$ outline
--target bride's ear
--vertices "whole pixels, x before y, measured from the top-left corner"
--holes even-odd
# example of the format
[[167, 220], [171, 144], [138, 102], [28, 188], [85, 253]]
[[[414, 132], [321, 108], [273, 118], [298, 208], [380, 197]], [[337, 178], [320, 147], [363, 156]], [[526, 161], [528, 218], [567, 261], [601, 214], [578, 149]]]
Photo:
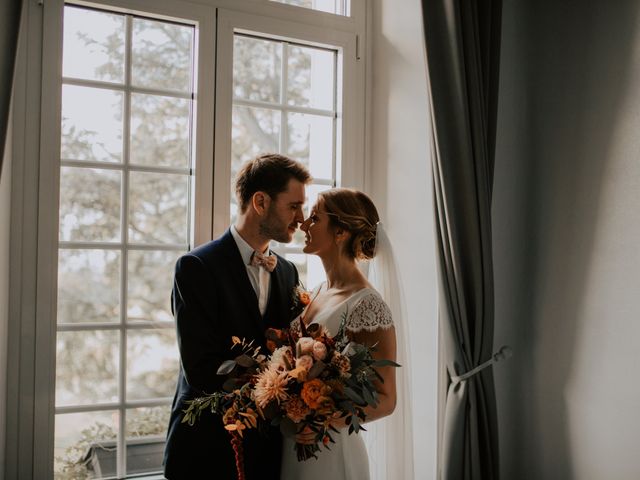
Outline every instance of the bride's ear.
[[334, 233], [335, 237], [335, 241], [337, 245], [339, 245], [343, 243], [349, 238], [350, 234], [348, 231], [341, 227], [337, 227]]

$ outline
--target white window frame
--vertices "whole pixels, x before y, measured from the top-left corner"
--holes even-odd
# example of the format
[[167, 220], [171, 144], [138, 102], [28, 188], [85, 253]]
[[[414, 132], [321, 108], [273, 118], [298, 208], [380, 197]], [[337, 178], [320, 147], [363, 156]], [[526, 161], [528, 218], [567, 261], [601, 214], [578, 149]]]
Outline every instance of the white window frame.
[[[336, 107], [337, 120], [336, 143], [340, 148], [336, 153], [335, 177], [338, 185], [346, 185], [362, 189], [364, 181], [364, 159], [361, 153], [364, 142], [364, 90], [355, 90], [359, 64], [357, 57], [357, 35], [353, 33], [302, 24], [286, 20], [258, 16], [242, 12], [220, 9], [218, 13], [217, 38], [217, 63], [218, 67], [216, 80], [215, 177], [229, 179], [231, 172], [232, 119], [233, 95], [233, 47], [234, 33], [243, 33], [276, 40], [288, 41], [337, 50], [337, 77], [341, 80], [340, 97]], [[231, 182], [216, 182], [214, 192], [214, 236], [221, 235], [229, 225], [229, 206], [231, 195]]]
[[[64, 0], [24, 0], [13, 101], [13, 131], [11, 238], [8, 350], [5, 475], [9, 478], [53, 478], [55, 390], [56, 326], [60, 127], [62, 80], [62, 29]], [[342, 146], [337, 174], [340, 184], [358, 188], [365, 187], [365, 72], [366, 0], [352, 0], [350, 18], [263, 0], [74, 0], [69, 3], [197, 25], [196, 48], [198, 52], [195, 143], [196, 169], [194, 227], [195, 245], [205, 243], [223, 232], [229, 221], [229, 186], [231, 127], [231, 96], [225, 101], [220, 93], [225, 83], [229, 86], [229, 72], [215, 72], [216, 34], [216, 14], [220, 14], [218, 28], [243, 28], [285, 38], [298, 38], [313, 43], [338, 47], [343, 58], [344, 92], [342, 127], [338, 133]], [[220, 139], [224, 128], [228, 134], [228, 146]], [[214, 94], [220, 103], [214, 108]]]

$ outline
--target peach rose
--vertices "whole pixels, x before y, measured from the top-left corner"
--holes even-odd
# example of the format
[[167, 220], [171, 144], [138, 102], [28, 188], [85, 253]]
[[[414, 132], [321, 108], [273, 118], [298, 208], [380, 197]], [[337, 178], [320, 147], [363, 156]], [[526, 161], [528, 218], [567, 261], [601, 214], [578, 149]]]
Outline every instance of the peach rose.
[[296, 368], [303, 368], [308, 371], [310, 370], [313, 365], [313, 358], [309, 355], [304, 355], [296, 359]]
[[319, 341], [315, 341], [313, 345], [312, 352], [314, 359], [320, 361], [325, 359], [327, 354], [327, 349], [325, 344]]
[[313, 346], [315, 341], [309, 337], [301, 337], [298, 341], [296, 346], [297, 354], [298, 358], [303, 355], [311, 355], [313, 351]]

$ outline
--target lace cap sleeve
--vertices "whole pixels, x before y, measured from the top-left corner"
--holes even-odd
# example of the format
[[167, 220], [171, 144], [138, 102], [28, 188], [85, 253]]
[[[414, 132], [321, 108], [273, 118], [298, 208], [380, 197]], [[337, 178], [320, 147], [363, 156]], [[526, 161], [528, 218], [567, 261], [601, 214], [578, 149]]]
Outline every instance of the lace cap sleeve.
[[363, 330], [372, 332], [380, 328], [387, 329], [394, 325], [391, 312], [387, 305], [377, 292], [372, 292], [367, 294], [357, 302], [350, 314], [346, 322], [346, 329], [356, 333]]

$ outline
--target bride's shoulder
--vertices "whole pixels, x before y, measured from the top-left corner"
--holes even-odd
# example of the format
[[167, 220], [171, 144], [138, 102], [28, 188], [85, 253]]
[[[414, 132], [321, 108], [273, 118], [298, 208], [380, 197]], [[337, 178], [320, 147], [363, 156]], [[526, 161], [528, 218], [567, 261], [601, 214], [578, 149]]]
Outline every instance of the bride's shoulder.
[[393, 318], [389, 307], [378, 292], [373, 287], [366, 287], [354, 295], [354, 302], [347, 323], [347, 328], [352, 331], [356, 332], [364, 330], [369, 331], [373, 331], [381, 328], [385, 329], [393, 326]]

